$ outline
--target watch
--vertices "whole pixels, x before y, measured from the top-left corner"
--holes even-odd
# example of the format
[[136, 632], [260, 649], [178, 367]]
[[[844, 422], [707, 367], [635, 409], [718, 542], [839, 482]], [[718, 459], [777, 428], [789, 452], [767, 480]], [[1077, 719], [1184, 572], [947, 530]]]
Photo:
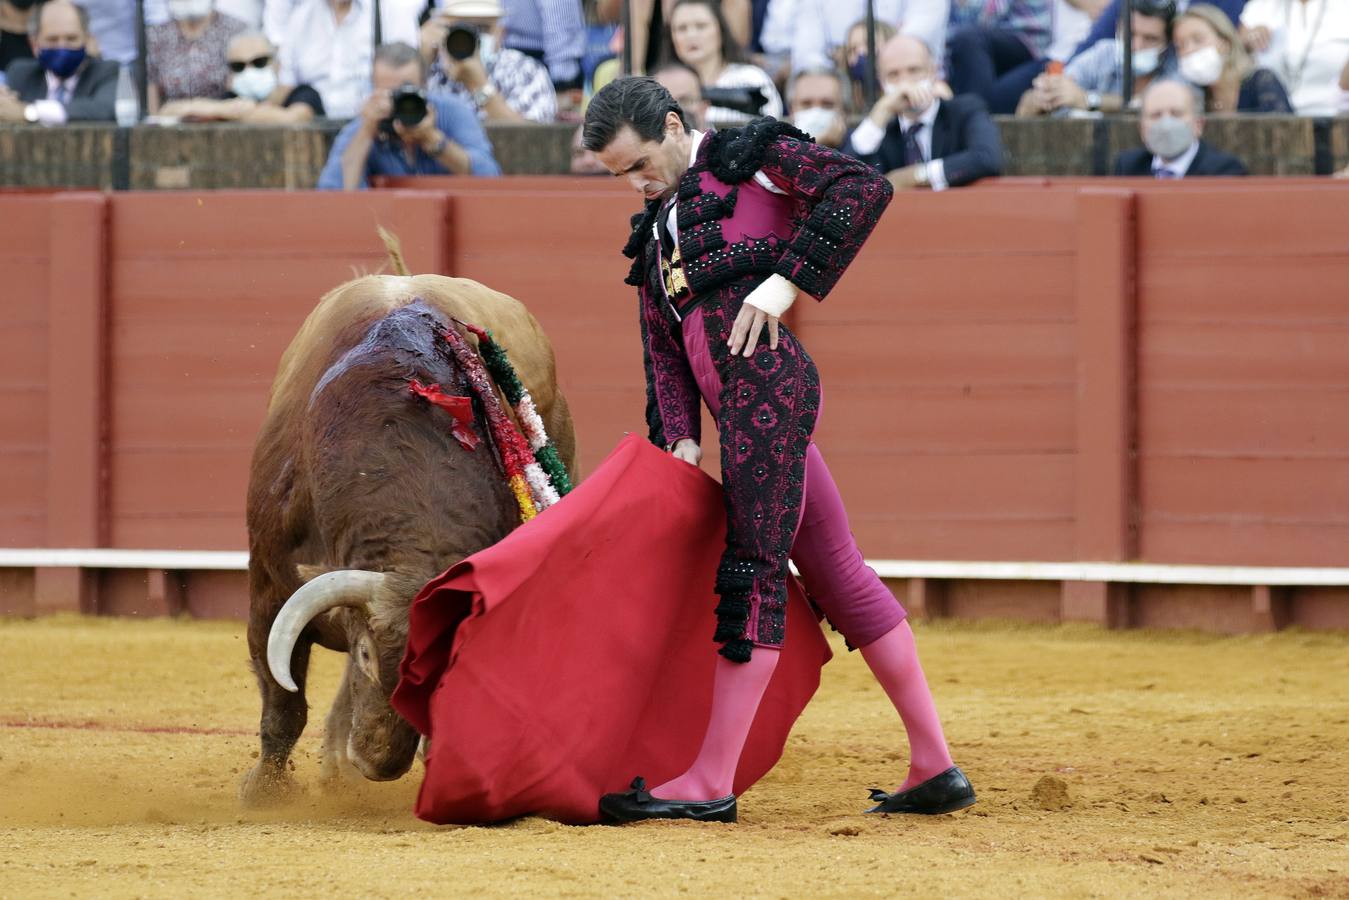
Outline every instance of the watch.
[[1091, 111], [1099, 111], [1101, 107], [1101, 93], [1092, 91], [1086, 94], [1086, 100], [1087, 108]]
[[480, 108], [486, 105], [489, 100], [498, 94], [496, 87], [489, 81], [480, 88], [472, 92], [472, 99], [476, 106]]

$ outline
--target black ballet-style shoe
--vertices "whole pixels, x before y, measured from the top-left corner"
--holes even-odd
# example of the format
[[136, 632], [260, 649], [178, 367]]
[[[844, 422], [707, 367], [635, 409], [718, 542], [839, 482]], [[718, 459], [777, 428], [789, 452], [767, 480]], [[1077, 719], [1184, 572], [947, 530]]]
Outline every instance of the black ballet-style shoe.
[[878, 789], [871, 789], [871, 799], [879, 804], [873, 808], [866, 811], [869, 813], [941, 815], [971, 807], [977, 800], [970, 781], [958, 767], [953, 766], [947, 770], [907, 790], [889, 794]]
[[606, 794], [599, 800], [599, 810], [602, 818], [610, 822], [624, 823], [655, 819], [690, 820], [694, 821], [735, 823], [737, 819], [737, 798], [733, 794], [722, 798], [708, 801], [683, 801], [655, 798], [647, 790], [644, 778], [639, 776], [632, 781], [630, 790], [626, 792]]

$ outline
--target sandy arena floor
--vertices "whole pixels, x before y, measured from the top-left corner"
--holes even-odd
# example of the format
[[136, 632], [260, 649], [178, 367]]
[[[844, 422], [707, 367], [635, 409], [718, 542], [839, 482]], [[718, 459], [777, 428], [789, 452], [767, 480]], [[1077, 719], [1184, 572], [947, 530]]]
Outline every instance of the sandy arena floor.
[[295, 806], [271, 813], [243, 812], [234, 801], [237, 781], [256, 753], [257, 694], [247, 667], [242, 624], [58, 618], [0, 622], [0, 896], [332, 896], [381, 897], [491, 895], [970, 896], [1349, 896], [1349, 636], [1296, 634], [1232, 639], [1059, 628], [942, 624], [920, 626], [919, 641], [956, 756], [981, 793], [977, 807], [956, 816], [917, 820], [862, 816], [868, 785], [890, 788], [900, 779], [906, 751], [899, 724], [856, 654], [837, 655], [777, 770], [743, 798], [737, 827], [657, 823], [625, 828], [574, 828], [534, 819], [489, 828], [433, 828], [409, 814], [419, 770], [397, 784], [361, 785], [345, 796], [324, 795], [317, 786], [318, 729], [339, 673], [339, 656], [316, 651], [311, 727], [299, 747], [297, 773], [310, 790]]

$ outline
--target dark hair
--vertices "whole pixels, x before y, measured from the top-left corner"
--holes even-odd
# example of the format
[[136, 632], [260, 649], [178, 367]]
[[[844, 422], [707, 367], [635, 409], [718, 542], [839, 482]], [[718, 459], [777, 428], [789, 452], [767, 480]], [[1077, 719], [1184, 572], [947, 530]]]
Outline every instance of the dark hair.
[[662, 47], [660, 58], [663, 63], [679, 61], [675, 52], [672, 35], [672, 25], [676, 11], [685, 6], [696, 5], [704, 6], [710, 11], [718, 26], [721, 45], [720, 51], [723, 61], [727, 63], [742, 63], [747, 61], [746, 54], [729, 30], [726, 19], [721, 8], [720, 0], [676, 0], [667, 17], [662, 39]]
[[648, 77], [628, 76], [616, 79], [605, 86], [590, 99], [584, 120], [583, 145], [593, 152], [600, 152], [611, 143], [619, 131], [626, 125], [631, 127], [641, 140], [663, 141], [667, 114], [673, 112], [679, 116], [686, 132], [690, 130], [683, 110], [667, 89]]
[[1177, 5], [1175, 0], [1133, 0], [1128, 5], [1132, 11], [1145, 17], [1161, 19], [1164, 23], [1167, 40], [1171, 40], [1174, 25], [1177, 15]]

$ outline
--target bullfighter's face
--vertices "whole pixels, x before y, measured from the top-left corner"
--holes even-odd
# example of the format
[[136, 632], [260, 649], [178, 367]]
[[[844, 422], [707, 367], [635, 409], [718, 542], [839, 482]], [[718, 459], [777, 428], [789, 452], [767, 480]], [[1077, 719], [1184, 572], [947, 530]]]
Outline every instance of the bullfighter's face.
[[634, 189], [640, 192], [646, 200], [664, 200], [672, 196], [689, 163], [690, 139], [678, 115], [671, 111], [667, 116], [660, 140], [644, 140], [627, 124], [618, 131], [613, 140], [596, 154], [606, 169], [616, 177], [626, 178]]

